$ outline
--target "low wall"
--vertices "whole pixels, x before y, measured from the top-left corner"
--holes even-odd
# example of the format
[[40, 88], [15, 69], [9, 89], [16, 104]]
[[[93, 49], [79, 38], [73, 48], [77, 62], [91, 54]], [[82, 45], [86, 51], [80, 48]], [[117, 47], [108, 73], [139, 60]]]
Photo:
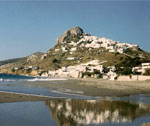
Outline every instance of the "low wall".
[[150, 76], [141, 76], [143, 75], [137, 77], [139, 78], [137, 80], [141, 81], [150, 80]]
[[150, 80], [150, 76], [138, 75], [132, 75], [130, 76], [118, 76], [117, 81], [143, 81]]
[[117, 79], [117, 81], [134, 81], [129, 77], [131, 76], [118, 76]]

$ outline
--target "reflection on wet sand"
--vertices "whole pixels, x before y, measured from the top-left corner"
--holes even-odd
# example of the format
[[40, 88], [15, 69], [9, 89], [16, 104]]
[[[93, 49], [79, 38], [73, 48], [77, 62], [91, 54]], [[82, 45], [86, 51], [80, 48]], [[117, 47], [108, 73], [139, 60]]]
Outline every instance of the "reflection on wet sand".
[[49, 108], [51, 112], [51, 116], [57, 121], [58, 125], [59, 126], [72, 126], [81, 125], [98, 124], [109, 123], [126, 122], [130, 122], [139, 117], [146, 115], [150, 115], [150, 105], [140, 104], [133, 104], [128, 102], [112, 101], [107, 101], [87, 100], [77, 100], [65, 99], [67, 100], [61, 99], [53, 99], [55, 100], [46, 101], [45, 103]]

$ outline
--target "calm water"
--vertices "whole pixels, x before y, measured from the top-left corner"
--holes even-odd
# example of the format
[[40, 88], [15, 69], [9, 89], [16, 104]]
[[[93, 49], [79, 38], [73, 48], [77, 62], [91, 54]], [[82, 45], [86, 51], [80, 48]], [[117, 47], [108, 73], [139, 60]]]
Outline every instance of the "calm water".
[[[22, 77], [21, 79], [16, 76], [13, 78], [11, 75], [5, 76], [5, 78], [0, 75], [1, 80], [0, 85], [0, 91], [6, 91], [37, 94], [38, 92], [39, 95], [54, 96], [60, 97], [63, 95], [67, 99], [57, 99], [57, 98], [46, 101], [40, 102], [42, 101], [36, 102], [27, 102], [5, 103], [0, 103], [0, 126], [141, 126], [142, 123], [146, 122], [150, 122], [150, 95], [138, 95], [126, 97], [118, 98], [115, 97], [111, 98], [98, 98], [90, 97], [75, 95], [70, 95], [61, 93], [56, 93], [52, 90], [39, 87], [31, 87], [24, 84], [23, 85], [19, 85], [18, 81], [22, 82], [31, 79], [35, 81], [35, 78]], [[37, 78], [36, 77], [36, 81], [40, 81], [41, 78]], [[12, 77], [11, 80], [8, 76]]]
[[127, 102], [114, 101], [84, 100], [58, 99], [54, 99], [49, 101], [41, 102], [28, 102], [6, 103], [1, 103], [0, 106], [0, 125], [3, 126], [85, 126], [83, 125], [90, 126], [100, 125], [103, 126], [139, 126], [144, 122], [150, 122], [150, 105], [142, 104], [143, 103], [135, 104]]
[[17, 93], [29, 94], [40, 95], [54, 97], [60, 98], [64, 98], [81, 99], [99, 99], [101, 98], [79, 95], [75, 94], [70, 94], [66, 93], [63, 91], [57, 91], [50, 88], [41, 87], [41, 86], [34, 84], [37, 83], [43, 83], [45, 81], [50, 81], [50, 83], [60, 83], [60, 85], [62, 81], [67, 81], [66, 79], [54, 78], [38, 77], [19, 76], [15, 75], [10, 75], [0, 74], [0, 91], [12, 92]]

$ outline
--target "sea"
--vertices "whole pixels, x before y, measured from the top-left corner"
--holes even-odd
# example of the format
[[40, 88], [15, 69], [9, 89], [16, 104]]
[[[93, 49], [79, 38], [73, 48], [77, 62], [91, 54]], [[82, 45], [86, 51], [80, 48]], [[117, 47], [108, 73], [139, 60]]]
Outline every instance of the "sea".
[[63, 82], [67, 81], [67, 79], [63, 78], [34, 77], [4, 74], [0, 74], [0, 92], [8, 92], [16, 94], [20, 94], [31, 95], [39, 97], [41, 96], [50, 98], [49, 100], [41, 101], [14, 102], [10, 102], [6, 103], [0, 101], [0, 126], [143, 126], [150, 123], [150, 95], [143, 95], [145, 94], [138, 95], [134, 95], [122, 97], [98, 97], [86, 96], [82, 94], [77, 94], [72, 92], [68, 93], [63, 92], [53, 89], [41, 86], [35, 84], [46, 82], [53, 83], [57, 83], [61, 84]]

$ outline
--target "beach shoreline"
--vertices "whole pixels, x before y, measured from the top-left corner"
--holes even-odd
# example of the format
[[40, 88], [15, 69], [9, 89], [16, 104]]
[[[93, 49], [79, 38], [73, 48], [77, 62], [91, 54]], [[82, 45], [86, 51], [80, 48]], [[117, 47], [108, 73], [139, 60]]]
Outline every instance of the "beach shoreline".
[[53, 99], [52, 97], [48, 97], [35, 95], [26, 94], [18, 93], [10, 92], [0, 91], [0, 103], [5, 103], [18, 102], [22, 102], [37, 101], [45, 101]]
[[[112, 81], [96, 79], [90, 79], [92, 78], [86, 79], [80, 79], [68, 78], [68, 80], [59, 81], [33, 82], [23, 82], [30, 85], [35, 86], [35, 85], [39, 87], [50, 88], [50, 89], [64, 93], [78, 94], [80, 95], [98, 97], [120, 97], [132, 95], [143, 94], [150, 94], [150, 82], [148, 81], [142, 81], [132, 82], [126, 81], [121, 82], [117, 81]], [[0, 103], [5, 102], [12, 102], [31, 101], [43, 101], [48, 100], [53, 98], [54, 97], [46, 96], [41, 96], [17, 93], [10, 92], [6, 92], [0, 91]]]
[[[98, 89], [99, 89], [100, 92], [96, 95], [103, 96], [124, 96], [128, 95], [145, 94], [150, 94], [150, 81], [119, 81], [111, 80], [97, 79], [90, 78], [86, 79], [76, 79], [81, 81], [80, 82], [79, 85], [90, 86], [90, 87], [94, 87]], [[105, 92], [104, 94], [102, 93]]]

